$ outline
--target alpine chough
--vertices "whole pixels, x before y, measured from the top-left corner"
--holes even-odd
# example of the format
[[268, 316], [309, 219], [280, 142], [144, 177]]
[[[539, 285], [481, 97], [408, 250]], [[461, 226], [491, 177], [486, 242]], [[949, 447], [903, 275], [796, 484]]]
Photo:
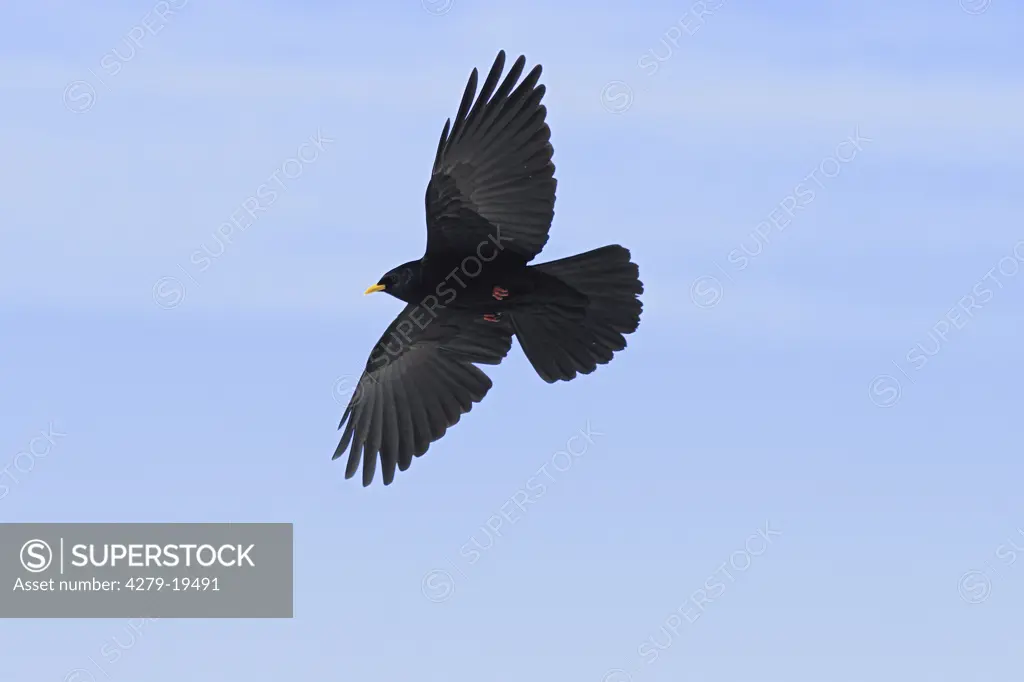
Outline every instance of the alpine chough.
[[362, 486], [372, 483], [379, 454], [385, 486], [393, 481], [396, 469], [404, 471], [486, 394], [493, 384], [477, 364], [498, 365], [509, 352], [514, 335], [539, 376], [549, 383], [591, 373], [627, 346], [624, 336], [637, 330], [641, 312], [639, 269], [624, 246], [611, 245], [543, 264], [528, 265], [546, 244], [554, 212], [556, 181], [540, 76], [543, 68], [537, 64], [519, 84], [526, 58], [520, 55], [500, 84], [506, 54], [500, 51], [477, 97], [478, 71], [472, 70], [454, 124], [447, 120], [441, 134], [425, 196], [427, 243], [424, 256], [393, 268], [364, 293], [383, 291], [408, 304], [375, 345], [338, 428], [345, 427], [333, 459], [349, 451], [345, 479], [353, 477], [362, 461]]

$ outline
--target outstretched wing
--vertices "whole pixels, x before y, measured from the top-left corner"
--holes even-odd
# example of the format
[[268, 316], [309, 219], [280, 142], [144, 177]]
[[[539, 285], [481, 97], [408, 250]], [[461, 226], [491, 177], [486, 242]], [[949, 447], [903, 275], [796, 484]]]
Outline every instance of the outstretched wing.
[[537, 64], [513, 91], [525, 64], [525, 57], [518, 58], [499, 87], [495, 90], [504, 67], [505, 53], [500, 51], [474, 104], [478, 75], [476, 68], [472, 71], [453, 126], [448, 119], [441, 134], [425, 199], [428, 237], [426, 255], [447, 251], [470, 253], [486, 242], [497, 243], [529, 263], [546, 244], [554, 212], [556, 181], [545, 108], [541, 103], [546, 86], [537, 84], [543, 68]]
[[371, 353], [365, 369], [339, 424], [345, 430], [332, 459], [338, 459], [350, 445], [345, 477], [352, 478], [363, 461], [363, 487], [372, 483], [379, 453], [385, 486], [392, 482], [397, 468], [403, 472], [409, 467], [414, 456], [420, 456], [486, 394], [493, 384], [488, 376], [472, 363], [498, 365], [510, 351], [512, 331], [507, 324], [486, 322], [480, 317], [454, 311], [442, 311], [435, 316], [417, 304], [409, 304], [387, 329]]

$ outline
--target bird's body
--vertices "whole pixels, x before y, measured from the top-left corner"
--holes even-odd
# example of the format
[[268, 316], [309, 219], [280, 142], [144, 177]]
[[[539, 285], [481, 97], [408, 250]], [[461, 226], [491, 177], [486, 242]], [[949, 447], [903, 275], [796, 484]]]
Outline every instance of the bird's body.
[[628, 250], [615, 244], [543, 264], [530, 264], [547, 242], [555, 200], [554, 166], [538, 65], [513, 90], [526, 62], [520, 55], [499, 87], [505, 56], [500, 51], [476, 100], [477, 70], [472, 71], [453, 127], [449, 119], [441, 135], [425, 199], [428, 241], [424, 257], [395, 267], [365, 292], [384, 291], [407, 304], [376, 345], [338, 427], [345, 427], [334, 458], [349, 450], [346, 478], [351, 478], [363, 463], [363, 486], [371, 484], [379, 455], [385, 486], [392, 482], [396, 469], [404, 471], [487, 393], [492, 383], [476, 364], [499, 364], [509, 352], [514, 335], [539, 376], [550, 383], [590, 373], [627, 345], [624, 337], [639, 326], [643, 286]]
[[[456, 253], [421, 259], [399, 266], [409, 273], [404, 285], [396, 288], [392, 295], [407, 303], [420, 303], [432, 295], [446, 308], [459, 311], [475, 312], [481, 316], [526, 309], [532, 305], [556, 303], [568, 307], [581, 309], [586, 306], [587, 298], [557, 278], [547, 274], [535, 266], [530, 266], [517, 257], [503, 258], [499, 255], [488, 263], [474, 255], [468, 256]], [[493, 292], [497, 289], [509, 292], [496, 298]]]

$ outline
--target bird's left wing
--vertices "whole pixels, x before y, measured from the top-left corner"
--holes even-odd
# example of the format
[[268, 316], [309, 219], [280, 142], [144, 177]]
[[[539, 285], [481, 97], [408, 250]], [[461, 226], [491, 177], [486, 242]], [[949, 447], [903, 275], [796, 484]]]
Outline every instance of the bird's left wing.
[[452, 251], [470, 254], [484, 246], [493, 249], [492, 242], [529, 263], [546, 244], [554, 212], [556, 181], [545, 106], [541, 103], [546, 87], [539, 82], [542, 66], [536, 65], [516, 88], [516, 83], [525, 68], [525, 57], [521, 56], [515, 61], [502, 83], [498, 85], [505, 62], [505, 52], [500, 51], [475, 101], [478, 75], [476, 68], [472, 71], [454, 122], [447, 121], [441, 134], [425, 198], [428, 237], [426, 254]]
[[409, 467], [414, 456], [420, 456], [483, 397], [493, 385], [489, 377], [473, 363], [498, 365], [510, 351], [512, 331], [507, 323], [493, 323], [459, 311], [443, 310], [434, 315], [417, 304], [409, 304], [387, 329], [371, 353], [359, 382], [339, 424], [344, 430], [333, 458], [338, 459], [350, 445], [345, 477], [352, 478], [363, 461], [362, 486], [367, 486], [373, 481], [378, 453], [381, 461], [384, 485], [393, 482], [396, 467], [403, 472]]

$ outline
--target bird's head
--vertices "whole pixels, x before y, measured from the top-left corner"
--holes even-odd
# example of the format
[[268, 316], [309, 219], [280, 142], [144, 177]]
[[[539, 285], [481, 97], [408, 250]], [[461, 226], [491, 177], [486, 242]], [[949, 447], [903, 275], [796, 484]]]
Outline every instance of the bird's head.
[[414, 261], [400, 265], [385, 273], [376, 284], [368, 288], [363, 294], [369, 294], [381, 291], [385, 292], [403, 301], [412, 302], [419, 284], [419, 274], [420, 270], [418, 261]]

